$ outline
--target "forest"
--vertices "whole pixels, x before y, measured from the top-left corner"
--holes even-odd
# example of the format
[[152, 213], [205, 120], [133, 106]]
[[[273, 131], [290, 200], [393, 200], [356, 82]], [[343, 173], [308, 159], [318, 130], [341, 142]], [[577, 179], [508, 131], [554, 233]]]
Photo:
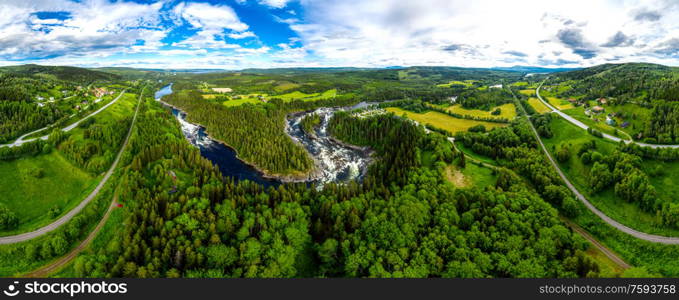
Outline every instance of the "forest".
[[188, 120], [205, 126], [210, 135], [237, 150], [240, 158], [254, 164], [264, 171], [271, 174], [293, 174], [300, 173], [310, 170], [313, 166], [312, 160], [301, 146], [294, 144], [292, 140], [284, 134], [284, 119], [287, 111], [275, 104], [255, 106], [248, 105], [233, 107], [228, 107], [218, 104], [206, 103], [196, 91], [182, 91], [166, 96], [163, 100], [184, 110], [188, 115]]
[[[284, 182], [268, 186], [229, 177], [186, 140], [170, 109], [146, 94], [121, 163], [103, 194], [73, 222], [33, 242], [0, 248], [0, 260], [17, 257], [17, 263], [0, 271], [11, 274], [47, 263], [70, 251], [95, 225], [112, 199], [120, 204], [96, 240], [54, 276], [75, 277], [474, 277], [576, 277], [677, 275], [675, 263], [661, 264], [656, 260], [677, 249], [636, 240], [608, 226], [586, 209], [566, 186], [541, 149], [529, 121], [544, 140], [559, 136], [552, 114], [538, 114], [521, 90], [534, 88], [545, 78], [548, 84], [568, 82], [563, 95], [616, 97], [652, 108], [652, 118], [642, 135], [660, 143], [674, 143], [678, 139], [676, 110], [671, 86], [673, 69], [640, 65], [622, 66], [606, 65], [589, 69], [525, 78], [523, 72], [421, 67], [386, 69], [251, 69], [240, 72], [180, 73], [172, 74], [121, 68], [79, 71], [64, 69], [45, 77], [45, 69], [28, 66], [13, 73], [0, 70], [0, 104], [0, 140], [11, 141], [23, 133], [57, 122], [67, 114], [57, 105], [37, 106], [33, 94], [42, 88], [56, 89], [69, 78], [71, 86], [84, 83], [89, 73], [98, 82], [119, 83], [124, 77], [129, 93], [139, 93], [143, 82], [157, 90], [171, 81], [173, 93], [160, 100], [187, 113], [187, 121], [204, 126], [210, 136], [236, 150], [239, 158], [274, 178], [304, 177], [315, 165], [307, 150], [284, 133], [288, 115], [323, 107], [347, 107], [363, 101], [383, 102], [378, 107], [396, 107], [418, 113], [433, 111], [452, 118], [491, 122], [454, 131], [416, 124], [403, 116], [381, 110], [376, 115], [356, 117], [354, 112], [337, 111], [326, 127], [331, 136], [344, 143], [372, 149], [374, 157], [363, 180], [323, 184]], [[588, 170], [585, 191], [615, 197], [655, 217], [668, 227], [679, 227], [679, 205], [661, 200], [663, 190], [657, 184], [659, 171], [644, 164], [649, 161], [659, 164], [679, 161], [678, 149], [656, 149], [630, 144], [613, 145], [609, 154], [598, 140], [574, 147], [564, 142], [550, 149], [559, 163], [576, 160]], [[0, 160], [8, 161], [57, 152], [69, 163], [95, 176], [109, 167], [128, 129], [136, 98], [126, 94], [117, 110], [83, 122], [72, 131], [50, 130], [48, 139], [0, 149]], [[583, 237], [568, 227], [572, 222], [582, 227], [637, 268], [609, 273]], [[624, 74], [639, 72], [646, 85], [623, 87], [625, 80], [599, 81], [615, 71]], [[0, 230], [17, 227], [17, 213], [0, 204]], [[318, 115], [310, 114], [301, 120], [302, 130], [313, 134], [321, 120]], [[224, 101], [252, 94], [266, 94], [255, 102], [227, 107]], [[310, 100], [283, 97], [291, 93], [315, 94], [333, 90], [332, 96]], [[472, 181], [468, 186], [458, 186], [448, 176], [453, 169]], [[516, 103], [517, 112], [506, 120], [497, 105]], [[447, 108], [453, 106], [484, 111], [476, 116], [462, 115]], [[488, 172], [483, 185], [473, 181], [476, 170]], [[214, 87], [229, 88], [232, 92], [214, 92]], [[595, 139], [601, 132], [593, 130], [587, 138]], [[531, 118], [513, 118], [527, 113]]]
[[[124, 228], [106, 246], [76, 259], [73, 268], [75, 276], [180, 277], [564, 277], [598, 276], [597, 265], [584, 254], [585, 242], [561, 224], [555, 209], [527, 189], [520, 181], [504, 180], [499, 188], [459, 190], [453, 188], [440, 177], [440, 168], [449, 162], [454, 151], [441, 135], [424, 133], [423, 129], [393, 115], [362, 119], [351, 118], [348, 114], [338, 114], [331, 122], [332, 131], [342, 140], [375, 148], [380, 156], [363, 182], [344, 185], [330, 184], [319, 190], [300, 184], [287, 184], [265, 190], [259, 185], [221, 177], [217, 168], [184, 141], [169, 113], [158, 109], [155, 103], [147, 102], [147, 111], [139, 121], [144, 127], [134, 135], [132, 168], [123, 176], [121, 198], [125, 206]], [[433, 166], [422, 165], [422, 152], [441, 152]], [[172, 183], [169, 170], [179, 173], [178, 193], [165, 192]]]

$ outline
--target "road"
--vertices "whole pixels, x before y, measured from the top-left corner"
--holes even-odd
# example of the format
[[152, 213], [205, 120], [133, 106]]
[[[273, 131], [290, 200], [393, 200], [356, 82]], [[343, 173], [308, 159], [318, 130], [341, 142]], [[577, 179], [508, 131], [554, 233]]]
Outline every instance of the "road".
[[[89, 118], [101, 112], [119, 100], [125, 92], [127, 90], [123, 90], [116, 98], [100, 108], [96, 111], [92, 113], [70, 125], [66, 127], [61, 129], [62, 131], [67, 132], [77, 127], [80, 123]], [[39, 137], [33, 138], [26, 140], [24, 140], [25, 137], [38, 132], [42, 131], [51, 127], [50, 125], [45, 127], [41, 128], [32, 132], [25, 134], [18, 138], [15, 142], [8, 144], [4, 144], [0, 145], [0, 147], [12, 147], [19, 146], [25, 143], [40, 139], [43, 140], [47, 140], [50, 135], [46, 135]]]
[[[655, 243], [670, 244], [679, 244], [679, 237], [669, 237], [650, 234], [635, 230], [620, 223], [607, 216], [587, 200], [585, 196], [580, 193], [565, 175], [547, 149], [535, 128], [528, 118], [528, 116], [524, 111], [524, 115], [538, 142], [538, 143], [550, 162], [566, 185], [581, 202], [592, 212], [609, 225], [636, 238]], [[519, 103], [515, 104], [523, 108]], [[519, 100], [515, 98], [515, 102]], [[540, 100], [544, 102], [541, 98]]]
[[[559, 110], [550, 104], [542, 98], [540, 94], [540, 90], [544, 82], [543, 80], [536, 90], [536, 94], [539, 100], [549, 108], [555, 113], [556, 113], [571, 123], [585, 130], [589, 128], [587, 125], [565, 113]], [[679, 145], [671, 145], [651, 144], [639, 142], [635, 142], [630, 140], [625, 140], [618, 137], [614, 136], [604, 133], [602, 133], [603, 137], [612, 141], [617, 142], [623, 141], [627, 144], [634, 143], [640, 146], [646, 147], [657, 148], [679, 148]]]
[[127, 145], [136, 121], [143, 96], [143, 89], [140, 94], [134, 116], [123, 144], [116, 157], [113, 163], [102, 179], [92, 192], [80, 203], [73, 209], [52, 223], [33, 231], [16, 235], [0, 237], [0, 244], [11, 244], [26, 241], [40, 236], [56, 229], [69, 221], [83, 209], [88, 204], [96, 197], [113, 173], [117, 166]]
[[111, 213], [116, 206], [118, 194], [116, 192], [111, 203], [104, 216], [96, 226], [93, 231], [89, 233], [85, 240], [84, 240], [75, 248], [68, 253], [57, 260], [45, 266], [26, 274], [21, 277], [36, 278], [44, 278], [58, 270], [73, 260], [77, 255], [83, 251], [96, 236], [106, 223]]

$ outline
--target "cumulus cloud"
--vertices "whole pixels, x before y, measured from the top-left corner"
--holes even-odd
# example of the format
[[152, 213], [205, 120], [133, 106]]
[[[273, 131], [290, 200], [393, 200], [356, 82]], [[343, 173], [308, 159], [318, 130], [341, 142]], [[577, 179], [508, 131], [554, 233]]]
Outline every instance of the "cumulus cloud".
[[643, 8], [645, 9], [640, 9], [635, 11], [634, 14], [634, 20], [639, 21], [658, 21], [662, 16], [659, 11], [654, 11], [650, 10]]
[[[30, 58], [40, 58], [64, 55], [104, 55], [119, 51], [133, 51], [132, 46], [145, 40], [147, 36], [157, 37], [156, 33], [159, 20], [158, 11], [162, 4], [141, 4], [125, 2], [114, 4], [104, 1], [73, 2], [55, 0], [57, 1], [7, 1], [0, 3], [0, 49], [0, 54], [6, 58], [16, 60]], [[65, 19], [48, 18], [42, 19], [35, 16], [39, 11], [62, 11]], [[153, 43], [158, 42], [152, 38], [148, 42]]]
[[259, 3], [273, 8], [283, 8], [287, 6], [288, 2], [290, 2], [290, 0], [260, 0]]
[[620, 31], [617, 32], [617, 33], [609, 38], [607, 42], [601, 45], [603, 47], [611, 47], [628, 46], [632, 45], [634, 41], [634, 39], [629, 37]]
[[[132, 2], [104, 0], [75, 1], [63, 0], [5, 0], [0, 2], [0, 65], [14, 60], [39, 62], [79, 64], [129, 63], [138, 66], [145, 59], [151, 66], [163, 62], [176, 66], [193, 64], [212, 67], [341, 66], [380, 67], [394, 65], [447, 65], [477, 67], [509, 66], [517, 63], [550, 66], [588, 66], [607, 62], [646, 61], [676, 65], [679, 34], [679, 2], [670, 0], [637, 1], [633, 0], [607, 1], [574, 0], [562, 1], [527, 0], [519, 7], [510, 1], [484, 0], [428, 0], [412, 1], [390, 0], [298, 0], [292, 6], [290, 0], [237, 0], [234, 6], [185, 0], [141, 4]], [[262, 11], [271, 15], [266, 26], [283, 26], [268, 32], [259, 32], [264, 26], [255, 23], [247, 24], [252, 19], [237, 13], [259, 5], [271, 8]], [[138, 54], [131, 60], [126, 54]]]

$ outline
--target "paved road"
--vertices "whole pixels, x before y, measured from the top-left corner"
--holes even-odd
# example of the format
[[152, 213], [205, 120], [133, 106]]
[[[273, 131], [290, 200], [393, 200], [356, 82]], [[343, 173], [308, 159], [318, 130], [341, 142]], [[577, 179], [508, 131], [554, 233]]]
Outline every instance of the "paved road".
[[63, 216], [52, 223], [33, 231], [16, 235], [0, 237], [0, 244], [11, 244], [29, 240], [47, 233], [56, 229], [70, 220], [76, 215], [89, 203], [95, 198], [113, 173], [117, 166], [127, 145], [133, 129], [142, 100], [143, 89], [139, 97], [138, 104], [126, 137], [113, 163], [100, 182], [90, 194], [77, 206]]
[[[77, 127], [80, 123], [89, 118], [101, 112], [119, 100], [126, 90], [123, 90], [116, 98], [100, 108], [96, 111], [92, 113], [72, 124], [66, 127], [61, 129], [62, 131], [67, 132]], [[24, 140], [25, 137], [38, 132], [42, 131], [51, 127], [52, 126], [47, 126], [29, 133], [25, 134], [20, 137], [14, 142], [10, 144], [4, 144], [0, 145], [0, 147], [12, 147], [19, 146], [25, 143], [33, 141], [39, 139], [44, 140], [48, 139], [49, 135], [33, 138], [26, 140]]]
[[[679, 237], [669, 237], [650, 234], [635, 230], [620, 223], [607, 216], [587, 200], [585, 196], [580, 193], [565, 175], [560, 168], [545, 146], [531, 121], [527, 119], [528, 122], [540, 146], [550, 162], [566, 185], [586, 207], [606, 223], [613, 227], [634, 237], [651, 242], [666, 244], [679, 244]], [[517, 105], [521, 105], [518, 102]]]
[[55, 261], [38, 269], [26, 274], [21, 277], [38, 278], [44, 278], [58, 270], [73, 260], [77, 255], [83, 251], [96, 236], [106, 223], [112, 211], [116, 206], [118, 196], [116, 192], [111, 203], [111, 204], [103, 217], [90, 234], [75, 248], [67, 254]]
[[[587, 125], [565, 113], [557, 109], [542, 98], [540, 94], [540, 90], [544, 81], [536, 90], [536, 94], [539, 100], [554, 112], [573, 124], [585, 130], [589, 128]], [[623, 141], [628, 144], [633, 143], [644, 147], [659, 148], [679, 148], [679, 145], [671, 145], [651, 144], [639, 142], [635, 142], [628, 140], [621, 139], [621, 138], [604, 133], [602, 133], [604, 138], [617, 142]]]

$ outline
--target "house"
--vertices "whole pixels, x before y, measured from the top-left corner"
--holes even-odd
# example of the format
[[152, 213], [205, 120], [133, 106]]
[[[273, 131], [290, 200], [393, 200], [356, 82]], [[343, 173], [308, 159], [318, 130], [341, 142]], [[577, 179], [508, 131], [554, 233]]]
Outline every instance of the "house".
[[597, 105], [597, 106], [592, 107], [591, 110], [595, 113], [601, 113], [605, 111], [606, 110], [602, 107]]
[[573, 104], [577, 103], [578, 101], [577, 100], [573, 98], [569, 98], [568, 101]]
[[101, 88], [95, 88], [93, 92], [94, 96], [98, 98], [102, 97], [104, 95], [109, 94], [105, 89]]
[[622, 123], [621, 126], [622, 128], [626, 128], [629, 127], [630, 123], [627, 121], [626, 121]]
[[604, 97], [600, 98], [596, 101], [601, 105], [605, 105], [607, 102], [606, 98], [602, 98]]

